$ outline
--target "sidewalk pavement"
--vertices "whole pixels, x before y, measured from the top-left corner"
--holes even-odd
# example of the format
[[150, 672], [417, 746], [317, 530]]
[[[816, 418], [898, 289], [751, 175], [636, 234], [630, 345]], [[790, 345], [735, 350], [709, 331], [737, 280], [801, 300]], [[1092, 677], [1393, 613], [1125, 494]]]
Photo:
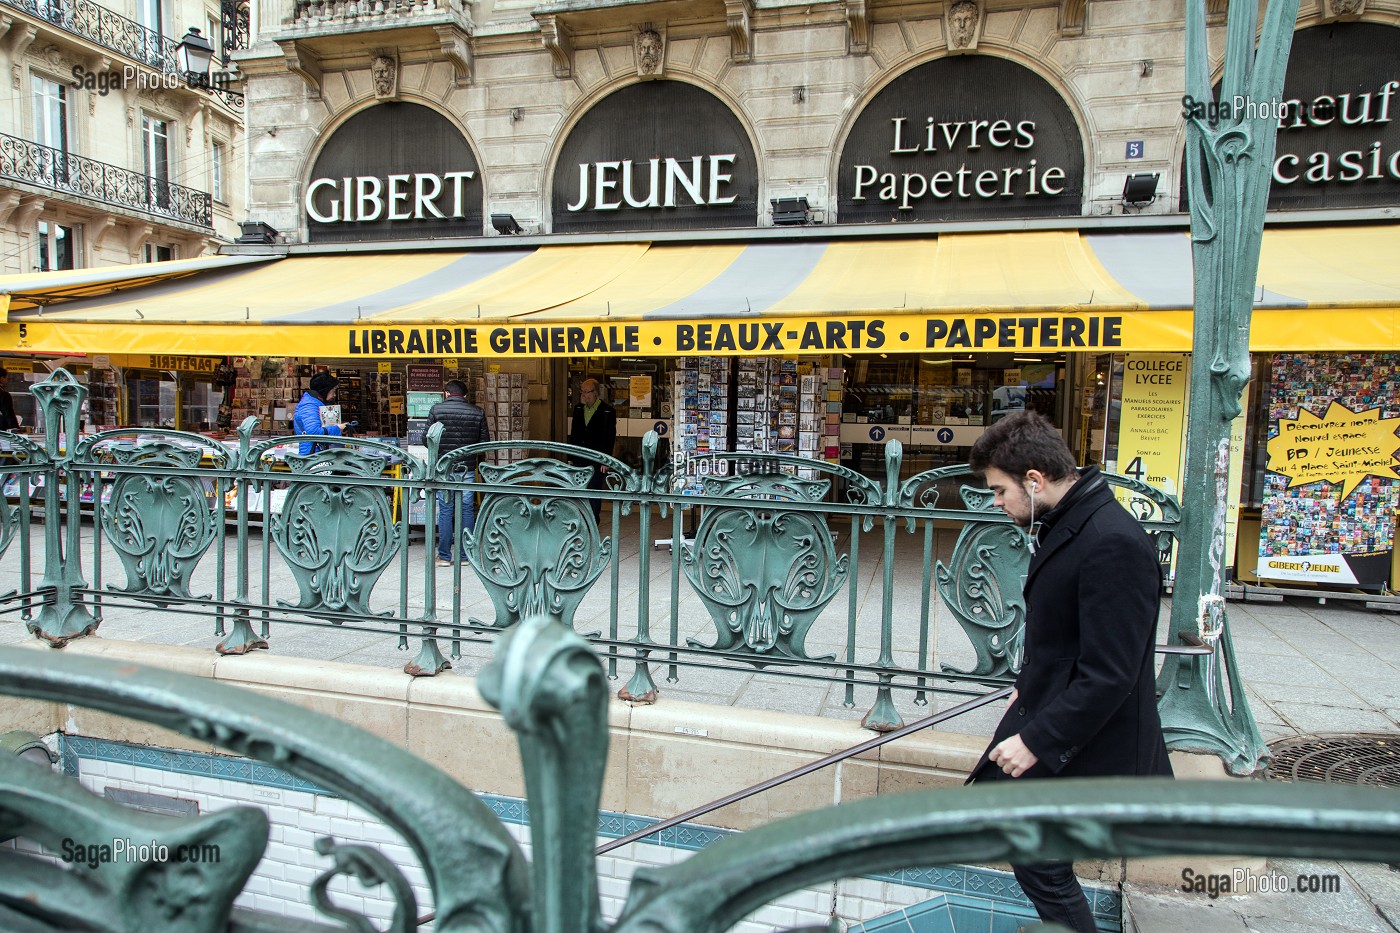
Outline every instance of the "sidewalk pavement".
[[[1290, 597], [1280, 602], [1230, 602], [1227, 617], [1252, 710], [1266, 741], [1329, 733], [1400, 733], [1400, 616], [1352, 603]], [[1259, 895], [1211, 900], [1177, 891], [1129, 893], [1149, 917], [1170, 918], [1169, 923], [1141, 929], [1252, 930], [1261, 933], [1300, 933], [1304, 930], [1400, 931], [1400, 874], [1383, 866], [1333, 866], [1347, 881], [1343, 895]], [[855, 707], [844, 706], [845, 687], [750, 670], [680, 669], [678, 683], [667, 682], [664, 664], [651, 667], [661, 696], [715, 704], [858, 720], [874, 701], [874, 688], [857, 687]], [[397, 650], [398, 625], [387, 625], [382, 633], [304, 627], [277, 622], [272, 628], [271, 651], [284, 655], [399, 668], [418, 651], [412, 636], [408, 652]], [[154, 644], [216, 645], [212, 621], [157, 610], [107, 609], [99, 637]], [[920, 538], [901, 534], [892, 619], [896, 662], [913, 667], [917, 660]], [[878, 652], [881, 594], [878, 537], [867, 535], [847, 585], [857, 587], [857, 659], [870, 664]], [[620, 636], [631, 636], [638, 605], [640, 545], [634, 520], [625, 522], [618, 550]], [[970, 667], [974, 657], [964, 634], [950, 614], [936, 601], [930, 619], [930, 651], [939, 662]], [[807, 642], [810, 655], [834, 654], [844, 659], [849, 593], [844, 588], [811, 629]], [[653, 634], [668, 634], [672, 561], [665, 546], [652, 549], [650, 591]], [[714, 637], [706, 610], [681, 578], [677, 634], [709, 642]], [[583, 602], [575, 622], [580, 632], [609, 630], [608, 576], [606, 572]], [[492, 605], [468, 566], [461, 569], [462, 617], [493, 618]], [[1001, 710], [987, 707], [942, 724], [942, 730], [989, 737]], [[487, 642], [465, 642], [449, 676], [474, 676], [489, 655]], [[375, 609], [397, 607], [397, 568], [392, 564], [376, 589]], [[913, 692], [895, 691], [896, 707], [908, 723], [927, 715], [938, 707], [915, 705]], [[297, 592], [291, 576], [273, 560], [268, 592], [285, 599]], [[19, 585], [17, 550], [13, 545], [0, 564], [0, 592]], [[0, 616], [0, 644], [31, 639], [16, 615]], [[207, 557], [193, 576], [191, 592], [214, 593], [213, 560]], [[437, 568], [439, 611], [450, 606], [455, 568]], [[424, 580], [424, 549], [421, 543], [410, 545], [409, 587]], [[120, 583], [124, 576], [109, 550], [104, 555], [104, 584]], [[36, 584], [42, 569], [43, 526], [33, 527]], [[939, 533], [938, 556], [947, 559], [954, 535]], [[618, 666], [619, 688], [633, 671], [624, 654]], [[1165, 642], [1171, 602], [1163, 605], [1159, 642]], [[932, 695], [932, 703], [953, 706], [959, 697]], [[260, 567], [260, 541], [253, 541], [252, 567]], [[421, 611], [424, 601], [421, 592], [410, 597], [410, 606]], [[90, 568], [91, 544], [84, 541], [83, 566]]]

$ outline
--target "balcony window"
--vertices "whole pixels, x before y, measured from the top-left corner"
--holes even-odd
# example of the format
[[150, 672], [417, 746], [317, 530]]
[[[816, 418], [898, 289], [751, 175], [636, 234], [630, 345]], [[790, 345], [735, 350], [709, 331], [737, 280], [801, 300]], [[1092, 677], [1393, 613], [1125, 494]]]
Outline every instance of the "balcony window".
[[167, 121], [143, 113], [142, 120], [142, 137], [144, 173], [147, 177], [147, 204], [153, 209], [168, 209], [170, 201], [170, 174], [169, 143], [170, 127]]
[[150, 244], [146, 244], [144, 248], [144, 261], [149, 263], [170, 261], [175, 258], [175, 252], [173, 247], [169, 245]]
[[35, 142], [45, 148], [37, 151], [36, 156], [39, 162], [36, 168], [38, 176], [49, 184], [66, 182], [68, 173], [67, 158], [69, 150], [68, 86], [39, 75], [31, 75], [31, 82], [34, 122]]
[[220, 202], [225, 202], [224, 185], [225, 143], [213, 142], [211, 150], [211, 194], [214, 200]]
[[77, 256], [77, 228], [40, 220], [36, 228], [37, 256], [36, 271], [48, 271], [71, 270], [78, 267]]
[[145, 59], [152, 62], [160, 61], [162, 48], [161, 38], [165, 35], [165, 19], [162, 0], [138, 0], [139, 23], [145, 28], [144, 40], [146, 44]]

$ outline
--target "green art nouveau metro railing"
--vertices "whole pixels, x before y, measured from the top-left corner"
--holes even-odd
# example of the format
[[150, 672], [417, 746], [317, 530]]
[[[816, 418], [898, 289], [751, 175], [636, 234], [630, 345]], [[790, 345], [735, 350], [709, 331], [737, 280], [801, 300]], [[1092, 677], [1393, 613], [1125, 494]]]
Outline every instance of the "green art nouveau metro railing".
[[[1115, 779], [1012, 782], [875, 797], [792, 817], [728, 838], [671, 867], [639, 869], [616, 921], [601, 918], [594, 846], [608, 740], [607, 679], [593, 647], [558, 620], [532, 614], [504, 633], [478, 683], [516, 734], [530, 803], [532, 855], [529, 859], [486, 804], [455, 780], [393, 744], [338, 720], [222, 682], [94, 657], [0, 647], [0, 693], [94, 708], [149, 722], [290, 771], [355, 802], [401, 834], [416, 855], [428, 883], [435, 926], [440, 933], [717, 933], [788, 892], [865, 873], [934, 864], [1183, 855], [1264, 855], [1395, 862], [1400, 859], [1400, 800], [1393, 790], [1329, 785]], [[269, 819], [261, 809], [242, 806], [181, 820], [140, 813], [94, 795], [68, 776], [0, 752], [0, 836], [19, 836], [58, 854], [66, 840], [151, 839], [151, 859], [66, 866], [56, 858], [0, 847], [0, 929], [23, 931], [73, 930], [275, 933], [380, 929], [326, 891], [337, 875], [389, 889], [396, 905], [387, 931], [409, 933], [421, 908], [401, 868], [372, 846], [317, 839], [316, 849], [334, 860], [309, 886], [309, 897], [326, 921], [301, 921], [233, 905], [269, 843]], [[216, 864], [157, 860], [182, 845], [219, 846]]]
[[[487, 640], [531, 613], [572, 620], [593, 587], [609, 595], [606, 630], [584, 633], [605, 657], [611, 677], [628, 676], [620, 696], [645, 702], [656, 698], [656, 671], [675, 684], [687, 668], [741, 668], [843, 684], [846, 705], [854, 706], [857, 686], [876, 688], [864, 724], [880, 731], [900, 726], [891, 691], [909, 689], [920, 706], [934, 693], [969, 696], [1006, 682], [1018, 667], [1024, 612], [1020, 586], [1029, 557], [1023, 532], [1008, 522], [963, 466], [930, 471], [899, 481], [900, 445], [889, 443], [883, 483], [833, 464], [780, 456], [712, 454], [700, 497], [675, 493], [669, 467], [656, 465], [656, 435], [645, 438], [641, 469], [586, 449], [529, 441], [530, 459], [478, 468], [468, 484], [466, 464], [523, 442], [477, 445], [438, 456], [436, 435], [430, 435], [424, 460], [372, 439], [329, 439], [324, 450], [300, 457], [296, 438], [251, 439], [247, 422], [236, 450], [197, 434], [125, 429], [85, 437], [69, 448], [86, 389], [63, 370], [32, 389], [53, 431], [39, 444], [12, 434], [0, 530], [0, 559], [19, 570], [20, 587], [0, 601], [0, 611], [21, 612], [33, 634], [55, 646], [94, 631], [112, 607], [145, 607], [210, 617], [211, 647], [228, 654], [268, 647], [271, 634], [293, 624], [392, 633], [402, 649], [418, 648], [406, 671], [435, 675], [471, 640]], [[410, 544], [409, 497], [463, 489], [481, 494], [474, 533], [458, 527], [452, 547], [462, 560], [446, 571], [431, 566], [436, 530], [429, 505], [424, 546]], [[1131, 508], [1167, 549], [1181, 513], [1170, 495], [1115, 475], [1109, 481], [1131, 492]], [[934, 655], [930, 634], [936, 604], [954, 616], [973, 649], [974, 664], [959, 669]], [[693, 538], [665, 558], [670, 597], [659, 612], [653, 605], [653, 536], [664, 533], [681, 542], [685, 512], [698, 512]], [[896, 664], [894, 613], [900, 595], [918, 614], [916, 663]], [[1226, 632], [1206, 633], [1221, 650], [1207, 660], [1222, 697], [1241, 696]], [[588, 469], [569, 460], [605, 464], [611, 517], [600, 530], [589, 511]], [[624, 526], [639, 536], [635, 599], [623, 599], [616, 556]], [[845, 608], [841, 651], [815, 655], [805, 643], [812, 626], [827, 608], [828, 645]], [[708, 619], [708, 636], [682, 637], [681, 588], [692, 590]], [[474, 619], [463, 608], [464, 585], [484, 587], [495, 617]], [[961, 529], [948, 562], [935, 559], [935, 527], [948, 522]], [[858, 631], [857, 618], [864, 600], [879, 601], [878, 633]], [[868, 592], [851, 571], [869, 550], [878, 568]], [[43, 517], [43, 554], [31, 555], [30, 522]]]

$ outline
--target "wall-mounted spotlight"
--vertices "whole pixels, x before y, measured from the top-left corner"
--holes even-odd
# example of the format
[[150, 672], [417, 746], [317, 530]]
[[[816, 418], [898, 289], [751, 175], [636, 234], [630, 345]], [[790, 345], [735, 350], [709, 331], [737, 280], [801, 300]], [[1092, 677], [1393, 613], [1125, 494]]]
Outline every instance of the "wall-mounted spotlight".
[[522, 233], [523, 229], [518, 223], [511, 213], [493, 213], [491, 216], [491, 222], [494, 229], [501, 235], [512, 235]]
[[811, 214], [809, 205], [806, 197], [797, 197], [793, 198], [779, 198], [769, 199], [772, 207], [772, 221], [774, 225], [803, 225], [811, 222]]
[[1125, 206], [1142, 207], [1153, 202], [1156, 196], [1156, 191], [1159, 179], [1159, 173], [1137, 173], [1126, 176], [1121, 198], [1122, 202]]
[[267, 245], [276, 243], [278, 234], [277, 230], [265, 222], [249, 220], [241, 223], [241, 234], [235, 242], [241, 244]]

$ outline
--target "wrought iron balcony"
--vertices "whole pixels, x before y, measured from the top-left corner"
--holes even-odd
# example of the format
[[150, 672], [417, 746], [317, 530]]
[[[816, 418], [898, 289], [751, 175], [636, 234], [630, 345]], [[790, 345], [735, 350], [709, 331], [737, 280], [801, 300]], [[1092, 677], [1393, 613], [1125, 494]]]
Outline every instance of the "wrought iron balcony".
[[18, 180], [115, 206], [141, 211], [163, 219], [212, 228], [212, 199], [209, 193], [4, 134], [0, 134], [0, 177]]
[[50, 23], [112, 51], [169, 74], [178, 74], [176, 42], [91, 0], [0, 0], [0, 4], [23, 12]]

